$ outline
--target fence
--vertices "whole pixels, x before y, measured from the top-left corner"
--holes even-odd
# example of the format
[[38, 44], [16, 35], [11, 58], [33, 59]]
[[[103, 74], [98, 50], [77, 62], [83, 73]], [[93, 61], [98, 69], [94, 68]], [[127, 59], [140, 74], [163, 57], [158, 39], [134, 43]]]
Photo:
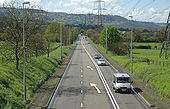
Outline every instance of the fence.
[[154, 60], [150, 60], [150, 64], [153, 64], [165, 67], [170, 68], [170, 62], [164, 61]]

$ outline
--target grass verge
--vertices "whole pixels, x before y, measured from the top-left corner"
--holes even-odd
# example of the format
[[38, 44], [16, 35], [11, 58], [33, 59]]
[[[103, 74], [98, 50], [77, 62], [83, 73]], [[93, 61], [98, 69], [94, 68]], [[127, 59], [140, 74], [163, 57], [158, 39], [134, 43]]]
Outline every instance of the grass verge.
[[[153, 98], [152, 100], [147, 99], [153, 103], [153, 105], [159, 105], [159, 107], [163, 109], [164, 107], [165, 106], [165, 108], [169, 106], [170, 103], [170, 68], [169, 67], [163, 66], [162, 65], [155, 65], [155, 64], [151, 64], [147, 62], [140, 61], [143, 59], [147, 58], [148, 59], [151, 60], [151, 59], [158, 60], [158, 61], [165, 61], [165, 62], [170, 62], [170, 59], [166, 60], [157, 57], [159, 57], [159, 52], [160, 52], [160, 50], [155, 50], [155, 49], [136, 49], [133, 52], [134, 53], [134, 64], [133, 64], [134, 69], [133, 70], [134, 73], [132, 75], [134, 78], [137, 78], [138, 80], [139, 81], [145, 84], [154, 91], [154, 93], [156, 93], [155, 97], [153, 98], [153, 96], [152, 95], [154, 95], [154, 94], [153, 94], [149, 96], [149, 94], [151, 94], [151, 93], [149, 93], [149, 91], [145, 91], [145, 90], [143, 90], [144, 92], [143, 93], [146, 98], [150, 98], [150, 99]], [[129, 71], [131, 70], [131, 67], [130, 67], [130, 57], [127, 56], [119, 56], [114, 54], [112, 52], [109, 51], [108, 53], [108, 56], [112, 59], [114, 60], [122, 66], [129, 70]], [[98, 48], [102, 53], [105, 54], [105, 48], [102, 45], [99, 44], [96, 44], [94, 43], [90, 40], [90, 41], [95, 47]], [[158, 98], [159, 99], [160, 96], [160, 100], [156, 101], [153, 100], [153, 99]], [[158, 104], [158, 102], [162, 102], [162, 104]], [[151, 46], [154, 46], [155, 44], [151, 44]], [[165, 105], [163, 106], [162, 104], [166, 104], [166, 106]], [[150, 45], [150, 43], [147, 44], [147, 45]], [[159, 97], [156, 97], [157, 94]], [[156, 45], [160, 45], [160, 44], [156, 44]], [[140, 43], [140, 46], [142, 43]], [[146, 43], [145, 44], [146, 45]]]
[[[33, 95], [33, 94], [36, 90], [38, 88], [49, 78], [58, 66], [62, 61], [60, 58], [60, 48], [58, 48], [50, 53], [50, 57], [47, 57], [47, 55], [43, 55], [38, 57], [34, 57], [30, 59], [29, 58], [29, 63], [26, 63], [26, 73], [27, 93], [27, 100], [28, 101], [24, 102], [23, 83], [23, 67], [21, 62], [19, 69], [20, 70], [16, 70], [15, 68], [15, 64], [11, 63], [5, 64], [5, 65], [0, 64], [0, 109], [15, 109], [28, 108], [28, 107], [31, 102]], [[69, 47], [67, 46], [63, 46], [63, 58], [65, 58], [65, 57], [69, 51]]]

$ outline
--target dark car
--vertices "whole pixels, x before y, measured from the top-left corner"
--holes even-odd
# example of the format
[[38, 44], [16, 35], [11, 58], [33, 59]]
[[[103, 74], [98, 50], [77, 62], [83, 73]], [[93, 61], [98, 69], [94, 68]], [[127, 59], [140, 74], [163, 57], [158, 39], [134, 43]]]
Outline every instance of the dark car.
[[98, 54], [95, 54], [94, 58], [95, 56], [95, 59], [100, 59], [102, 57]]

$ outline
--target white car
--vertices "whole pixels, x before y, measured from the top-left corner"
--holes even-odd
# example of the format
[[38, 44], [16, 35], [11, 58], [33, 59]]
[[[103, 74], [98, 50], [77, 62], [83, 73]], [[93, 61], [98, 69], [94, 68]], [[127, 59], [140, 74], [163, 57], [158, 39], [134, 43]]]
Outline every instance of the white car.
[[114, 80], [113, 81], [113, 88], [115, 91], [116, 92], [121, 92], [119, 91], [126, 92], [124, 91], [128, 92], [131, 92], [131, 83], [132, 83], [134, 82], [130, 80], [130, 76], [128, 74], [124, 73], [115, 73], [113, 76]]
[[106, 66], [107, 65], [105, 60], [103, 59], [99, 59], [98, 62], [98, 66]]

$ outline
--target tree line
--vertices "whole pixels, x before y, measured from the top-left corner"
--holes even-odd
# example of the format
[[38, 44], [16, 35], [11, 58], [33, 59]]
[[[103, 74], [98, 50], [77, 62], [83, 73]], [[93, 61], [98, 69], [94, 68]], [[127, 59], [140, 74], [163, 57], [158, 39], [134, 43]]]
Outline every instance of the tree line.
[[[18, 6], [17, 2], [13, 1], [4, 4], [4, 14], [0, 16], [0, 57], [2, 58], [3, 62], [11, 62], [15, 63], [16, 67], [16, 69], [19, 69], [19, 65], [22, 61], [23, 57], [23, 19], [25, 19], [24, 25], [25, 29], [25, 42], [26, 58], [28, 59], [32, 57], [36, 57], [43, 54], [49, 54], [47, 55], [49, 58], [51, 44], [54, 43], [59, 43], [60, 41], [60, 34], [62, 34], [63, 42], [62, 42], [65, 46], [69, 44], [69, 33], [70, 35], [71, 44], [75, 41], [77, 37], [80, 30], [81, 29], [77, 27], [75, 28], [70, 28], [61, 23], [57, 22], [51, 23], [52, 24], [47, 24], [46, 19], [47, 13], [46, 13], [42, 10], [37, 11], [37, 12], [32, 9], [27, 8], [23, 10], [22, 8], [18, 7]], [[62, 25], [62, 33], [60, 33], [60, 25]]]
[[[131, 35], [131, 31], [121, 31], [116, 28], [117, 27], [112, 26], [108, 26], [108, 27], [101, 29], [89, 29], [86, 31], [86, 35], [94, 42], [98, 44], [100, 44], [99, 43], [105, 47], [106, 47], [106, 32], [107, 34], [107, 39], [108, 49], [114, 53], [118, 55], [127, 55], [127, 53], [130, 57], [130, 45]], [[167, 37], [165, 35], [165, 28], [161, 28], [161, 29], [157, 31], [144, 29], [134, 29], [133, 32], [133, 42], [155, 42], [160, 43], [167, 40]]]

